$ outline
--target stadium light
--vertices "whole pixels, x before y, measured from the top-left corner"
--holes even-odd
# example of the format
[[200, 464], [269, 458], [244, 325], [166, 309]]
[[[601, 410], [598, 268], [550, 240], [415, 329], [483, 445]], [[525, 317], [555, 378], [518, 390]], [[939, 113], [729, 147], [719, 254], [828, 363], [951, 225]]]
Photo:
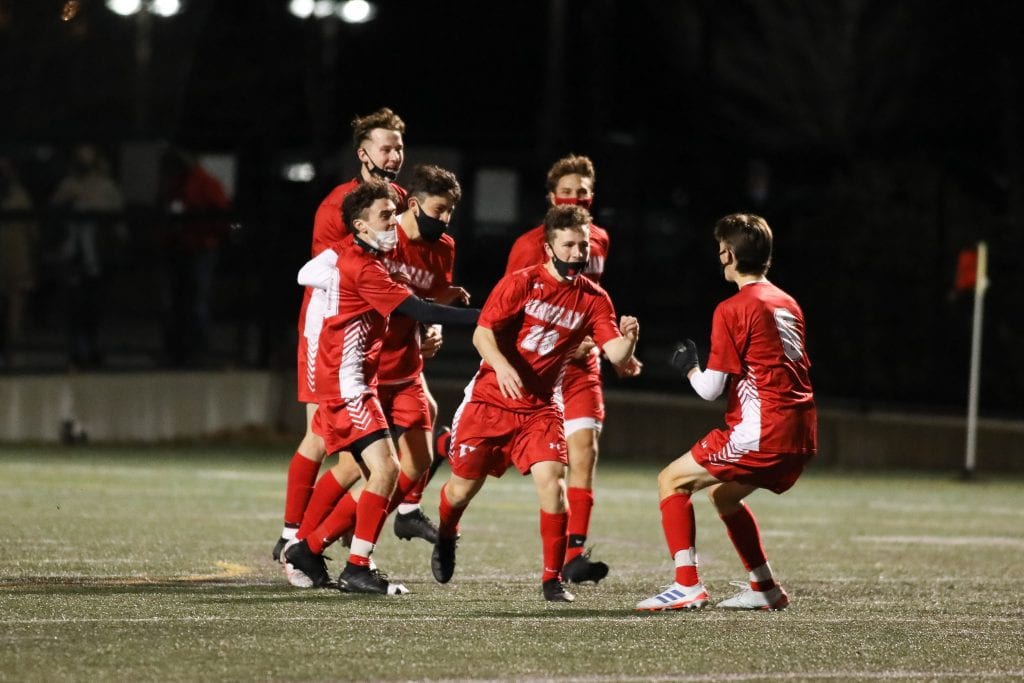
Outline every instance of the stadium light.
[[129, 16], [141, 13], [156, 15], [162, 17], [169, 17], [178, 14], [181, 10], [181, 0], [106, 0], [106, 7], [120, 16]]
[[[290, 13], [297, 18], [306, 19], [312, 16], [319, 19], [336, 18], [350, 24], [359, 24], [371, 21], [376, 17], [378, 10], [377, 5], [366, 0], [290, 0], [288, 7]], [[134, 0], [119, 0], [125, 2], [131, 2]]]

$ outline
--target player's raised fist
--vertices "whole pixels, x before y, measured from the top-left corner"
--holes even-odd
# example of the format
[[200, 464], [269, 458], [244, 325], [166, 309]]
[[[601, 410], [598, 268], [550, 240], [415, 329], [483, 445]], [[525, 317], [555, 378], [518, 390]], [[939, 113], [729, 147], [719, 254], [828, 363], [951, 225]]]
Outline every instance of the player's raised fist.
[[691, 369], [699, 368], [699, 360], [695, 343], [691, 339], [687, 339], [682, 342], [677, 344], [669, 360], [671, 366], [682, 373], [684, 377], [688, 375]]

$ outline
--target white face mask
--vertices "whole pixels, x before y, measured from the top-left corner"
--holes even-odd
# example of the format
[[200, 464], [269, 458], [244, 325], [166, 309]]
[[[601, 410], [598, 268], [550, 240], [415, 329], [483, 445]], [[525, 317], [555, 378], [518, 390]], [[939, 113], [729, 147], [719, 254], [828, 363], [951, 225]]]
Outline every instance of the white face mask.
[[382, 252], [390, 252], [398, 245], [398, 239], [397, 228], [391, 228], [391, 229], [374, 233], [371, 239], [370, 243], [372, 247]]

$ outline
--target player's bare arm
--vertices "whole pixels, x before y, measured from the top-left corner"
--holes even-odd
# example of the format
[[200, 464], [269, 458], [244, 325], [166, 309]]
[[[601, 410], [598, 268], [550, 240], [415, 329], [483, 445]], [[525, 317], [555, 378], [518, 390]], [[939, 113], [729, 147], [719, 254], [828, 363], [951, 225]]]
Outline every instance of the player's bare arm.
[[522, 381], [518, 373], [499, 349], [496, 339], [492, 330], [478, 325], [473, 336], [473, 343], [484, 361], [488, 363], [494, 371], [499, 388], [504, 397], [518, 399], [522, 397]]
[[603, 351], [610, 362], [617, 367], [626, 368], [634, 354], [639, 335], [639, 321], [633, 316], [621, 316], [619, 326], [619, 330], [623, 336], [608, 341], [603, 347]]
[[587, 336], [576, 349], [573, 354], [573, 359], [581, 359], [587, 356], [597, 346], [592, 337]]

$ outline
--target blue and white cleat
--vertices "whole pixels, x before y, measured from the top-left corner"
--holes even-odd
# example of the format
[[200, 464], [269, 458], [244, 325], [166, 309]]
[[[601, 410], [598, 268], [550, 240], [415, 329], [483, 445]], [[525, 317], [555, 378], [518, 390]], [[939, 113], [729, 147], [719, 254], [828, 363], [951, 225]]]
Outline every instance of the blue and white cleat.
[[689, 610], [696, 610], [701, 609], [707, 605], [709, 600], [709, 595], [702, 584], [686, 587], [674, 582], [668, 586], [660, 593], [637, 604], [635, 610], [640, 611]]

